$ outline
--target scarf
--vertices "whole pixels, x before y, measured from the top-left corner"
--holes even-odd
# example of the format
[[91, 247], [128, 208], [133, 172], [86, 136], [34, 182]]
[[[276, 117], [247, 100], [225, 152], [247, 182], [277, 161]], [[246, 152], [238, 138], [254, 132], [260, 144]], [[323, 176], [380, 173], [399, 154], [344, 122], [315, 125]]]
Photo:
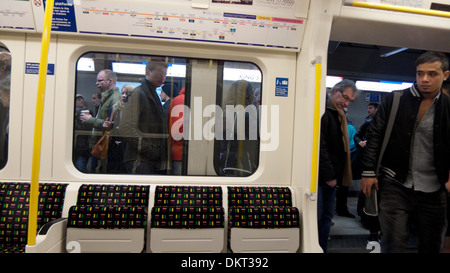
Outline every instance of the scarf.
[[352, 186], [353, 179], [352, 174], [351, 164], [350, 147], [349, 138], [348, 134], [347, 119], [345, 114], [342, 109], [338, 108], [334, 99], [330, 98], [330, 104], [333, 108], [337, 110], [339, 117], [341, 125], [342, 137], [345, 153], [346, 151], [346, 156], [343, 174], [342, 181], [342, 185], [348, 187]]

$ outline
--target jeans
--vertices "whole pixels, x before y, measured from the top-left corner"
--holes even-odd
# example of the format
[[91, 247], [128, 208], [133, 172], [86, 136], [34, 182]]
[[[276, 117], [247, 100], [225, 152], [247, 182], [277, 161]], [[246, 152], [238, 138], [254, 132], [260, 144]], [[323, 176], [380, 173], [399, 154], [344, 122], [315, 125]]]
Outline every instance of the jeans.
[[382, 252], [394, 253], [406, 251], [409, 239], [410, 231], [410, 227], [412, 224], [417, 232], [419, 247], [419, 253], [440, 253], [447, 224], [446, 215], [447, 206], [446, 201], [446, 192], [443, 190], [431, 193], [426, 193], [407, 188], [397, 182], [385, 177], [380, 180], [379, 218], [382, 235]]
[[318, 205], [317, 203], [318, 211], [318, 227], [319, 243], [321, 247], [326, 254], [328, 245], [328, 239], [331, 227], [331, 221], [334, 216], [334, 212], [336, 193], [336, 187], [330, 187], [325, 184], [319, 184], [318, 191]]

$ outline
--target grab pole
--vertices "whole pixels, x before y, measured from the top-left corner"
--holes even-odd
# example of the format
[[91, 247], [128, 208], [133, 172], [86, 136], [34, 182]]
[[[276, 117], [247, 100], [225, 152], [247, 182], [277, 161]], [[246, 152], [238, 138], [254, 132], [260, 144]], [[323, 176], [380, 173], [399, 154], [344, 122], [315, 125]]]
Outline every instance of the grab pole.
[[320, 100], [321, 90], [322, 68], [322, 58], [318, 55], [313, 62], [316, 68], [315, 71], [315, 85], [314, 114], [313, 141], [313, 145], [311, 175], [311, 183], [309, 195], [312, 200], [315, 200], [317, 195], [317, 188], [318, 166], [319, 151], [320, 121]]
[[444, 11], [434, 10], [430, 10], [421, 8], [417, 8], [401, 6], [385, 4], [372, 3], [360, 1], [346, 1], [345, 5], [350, 5], [355, 7], [359, 7], [373, 9], [392, 11], [402, 12], [415, 14], [435, 16], [442, 17], [450, 18], [450, 12]]
[[54, 4], [54, 0], [47, 0], [41, 46], [41, 52], [39, 70], [39, 80], [38, 85], [36, 107], [35, 124], [33, 150], [31, 180], [30, 195], [29, 208], [28, 231], [28, 245], [35, 245], [36, 243], [37, 224], [39, 189], [39, 175], [40, 167], [41, 149], [42, 129], [44, 104], [47, 69], [48, 56], [53, 10]]

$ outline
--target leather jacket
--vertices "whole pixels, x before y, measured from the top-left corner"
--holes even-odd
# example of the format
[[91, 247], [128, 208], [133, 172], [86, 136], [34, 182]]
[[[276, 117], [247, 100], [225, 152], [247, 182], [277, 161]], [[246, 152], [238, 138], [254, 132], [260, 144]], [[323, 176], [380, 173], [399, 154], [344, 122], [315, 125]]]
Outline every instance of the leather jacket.
[[[393, 92], [403, 92], [392, 131], [381, 162], [381, 171], [390, 177], [401, 183], [405, 182], [408, 174], [411, 145], [415, 124], [421, 101], [423, 97], [415, 84], [412, 87], [404, 90]], [[437, 100], [435, 101], [436, 105], [433, 129], [433, 139], [434, 161], [439, 182], [443, 185], [448, 181], [450, 165], [450, 97], [445, 95], [441, 92]], [[378, 157], [383, 140], [393, 101], [393, 93], [389, 93], [384, 99], [372, 121], [369, 126], [367, 133], [367, 144], [364, 154], [362, 164], [362, 177], [375, 177], [375, 171]]]

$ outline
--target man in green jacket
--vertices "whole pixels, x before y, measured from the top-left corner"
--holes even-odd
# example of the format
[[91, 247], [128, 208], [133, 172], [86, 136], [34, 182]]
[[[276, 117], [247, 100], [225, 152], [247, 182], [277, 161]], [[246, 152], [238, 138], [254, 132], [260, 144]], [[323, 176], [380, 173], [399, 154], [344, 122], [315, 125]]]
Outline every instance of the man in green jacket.
[[[106, 119], [108, 115], [108, 111], [120, 100], [120, 94], [119, 90], [116, 86], [117, 76], [113, 71], [109, 69], [105, 69], [100, 71], [97, 76], [96, 84], [102, 95], [101, 103], [98, 111], [96, 116], [94, 117], [89, 114], [81, 114], [80, 118], [83, 123], [86, 123], [93, 128], [93, 132], [89, 144], [89, 149], [92, 150], [102, 134], [103, 124]], [[96, 172], [97, 164], [97, 158], [91, 156], [91, 172]]]

